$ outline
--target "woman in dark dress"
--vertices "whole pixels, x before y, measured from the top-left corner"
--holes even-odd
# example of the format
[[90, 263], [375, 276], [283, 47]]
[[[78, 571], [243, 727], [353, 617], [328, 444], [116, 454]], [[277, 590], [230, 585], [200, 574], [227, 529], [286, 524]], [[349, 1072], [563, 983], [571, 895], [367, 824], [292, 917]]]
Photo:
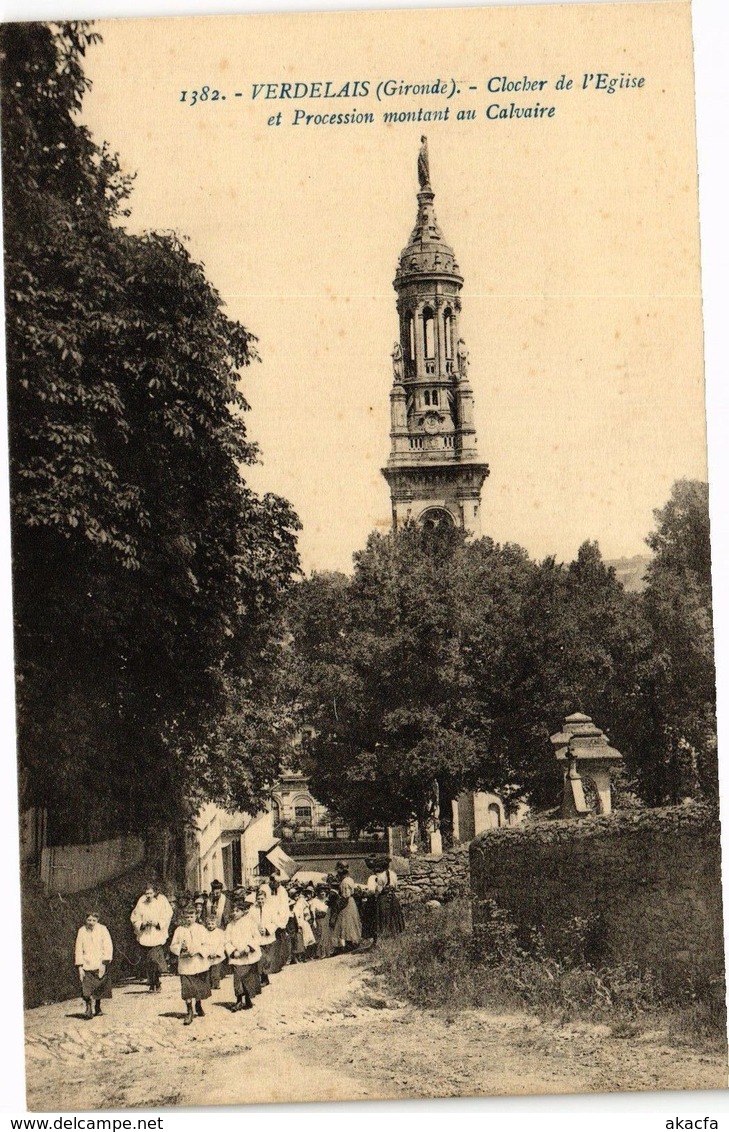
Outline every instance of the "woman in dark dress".
[[378, 872], [378, 863], [376, 859], [366, 857], [364, 862], [369, 872], [366, 888], [366, 892], [362, 893], [359, 906], [362, 928], [362, 939], [376, 939], [376, 917], [377, 895], [376, 873]]
[[390, 866], [390, 858], [382, 862], [384, 870], [376, 876], [377, 891], [376, 914], [376, 938], [380, 938], [400, 934], [404, 929], [405, 925], [401, 906], [397, 894], [397, 876]]

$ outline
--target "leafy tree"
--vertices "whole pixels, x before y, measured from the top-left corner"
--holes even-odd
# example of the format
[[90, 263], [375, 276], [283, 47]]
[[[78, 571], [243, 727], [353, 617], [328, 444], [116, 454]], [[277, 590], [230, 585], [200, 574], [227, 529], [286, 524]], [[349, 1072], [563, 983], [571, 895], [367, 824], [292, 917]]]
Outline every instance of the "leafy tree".
[[[289, 613], [294, 689], [301, 715], [316, 731], [308, 750], [313, 790], [325, 800], [336, 816], [357, 830], [373, 823], [399, 820], [405, 811], [426, 819], [434, 778], [459, 773], [455, 767], [457, 735], [449, 745], [446, 759], [441, 749], [446, 719], [443, 709], [454, 674], [445, 662], [450, 640], [447, 610], [447, 563], [458, 535], [432, 532], [429, 536], [413, 527], [399, 536], [371, 536], [365, 551], [356, 556], [355, 576], [351, 580], [339, 575], [317, 575], [296, 587]], [[462, 743], [460, 757], [469, 758]], [[444, 593], [442, 604], [434, 595]]]
[[[567, 713], [586, 711], [621, 745], [635, 692], [635, 664], [649, 644], [636, 596], [627, 594], [602, 560], [596, 543], [584, 543], [575, 561], [565, 568], [549, 558], [540, 563], [530, 562], [524, 553], [519, 579], [505, 575], [494, 593], [494, 582], [501, 577], [493, 550], [487, 560], [494, 559], [491, 570], [470, 592], [468, 599], [474, 630], [474, 644], [468, 643], [473, 709], [490, 722], [485, 730], [491, 786], [503, 794], [507, 803], [525, 798], [538, 807], [557, 803], [562, 791], [548, 739]], [[483, 553], [483, 543], [473, 546], [472, 555]], [[488, 601], [482, 600], [487, 586]]]
[[715, 796], [718, 790], [718, 773], [715, 714], [716, 706], [708, 495], [708, 485], [698, 481], [679, 480], [673, 487], [671, 497], [664, 507], [655, 511], [656, 527], [646, 541], [655, 554], [646, 574], [647, 585], [642, 597], [643, 610], [653, 633], [653, 652], [643, 669], [640, 705], [643, 721], [639, 770], [642, 794], [654, 804], [677, 801], [686, 796]]
[[655, 513], [657, 526], [647, 541], [655, 552], [643, 594], [626, 593], [592, 541], [582, 544], [575, 561], [564, 567], [551, 558], [534, 563], [521, 548], [484, 539], [469, 544], [456, 530], [421, 531], [413, 526], [390, 536], [373, 535], [355, 561], [354, 577], [316, 576], [296, 588], [289, 616], [292, 634], [289, 670], [300, 713], [316, 730], [307, 752], [313, 788], [339, 817], [355, 827], [427, 817], [437, 780], [444, 817], [449, 799], [463, 789], [495, 788], [511, 806], [523, 798], [539, 808], [558, 803], [562, 787], [548, 739], [568, 712], [587, 711], [626, 757], [623, 788], [656, 806], [689, 795], [712, 796], [717, 788], [714, 678], [707, 485], [680, 481], [667, 505]]
[[[266, 713], [260, 678], [283, 643], [277, 615], [298, 563], [295, 540], [298, 521], [286, 502], [268, 494], [260, 499], [245, 485], [240, 469], [256, 459], [256, 446], [247, 437], [238, 371], [256, 357], [252, 335], [225, 315], [219, 295], [173, 234], [129, 235], [121, 225], [130, 185], [106, 147], [98, 147], [75, 118], [88, 83], [83, 73], [83, 54], [98, 38], [85, 23], [58, 25], [6, 24], [0, 29], [6, 262], [7, 336], [19, 743], [23, 804], [47, 805], [55, 838], [88, 837], [179, 821], [203, 796], [243, 807], [258, 799], [273, 765], [274, 709]], [[248, 756], [240, 746], [259, 713], [260, 746]]]
[[680, 576], [693, 576], [704, 589], [704, 601], [710, 608], [711, 596], [711, 556], [708, 483], [681, 479], [673, 485], [671, 497], [664, 507], [655, 510], [656, 529], [647, 537], [646, 542], [654, 553], [654, 558], [647, 570], [648, 579], [652, 581], [657, 571], [668, 569]]
[[635, 595], [627, 595], [592, 543], [583, 545], [575, 562], [565, 569], [550, 559], [537, 564], [517, 545], [499, 546], [487, 538], [469, 544], [459, 531], [408, 527], [394, 535], [372, 535], [365, 550], [355, 557], [354, 578], [316, 576], [296, 588], [289, 617], [292, 634], [292, 679], [302, 716], [316, 729], [307, 751], [313, 789], [339, 817], [358, 829], [377, 822], [426, 821], [438, 782], [442, 817], [448, 819], [448, 801], [464, 789], [497, 789], [510, 806], [525, 798], [540, 806], [556, 802], [562, 789], [548, 737], [569, 711], [589, 710], [603, 727], [619, 727], [636, 692], [635, 666], [649, 642]]

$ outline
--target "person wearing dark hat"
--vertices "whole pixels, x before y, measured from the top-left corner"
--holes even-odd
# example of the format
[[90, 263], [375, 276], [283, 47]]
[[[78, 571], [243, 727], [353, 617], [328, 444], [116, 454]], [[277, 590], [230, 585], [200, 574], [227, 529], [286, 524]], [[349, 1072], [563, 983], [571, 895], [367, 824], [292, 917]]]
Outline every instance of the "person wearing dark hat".
[[300, 962], [303, 952], [303, 942], [299, 930], [299, 926], [294, 912], [294, 908], [299, 896], [299, 885], [292, 879], [288, 886], [288, 907], [287, 936], [289, 948], [289, 963], [293, 965]]
[[260, 942], [260, 933], [256, 924], [252, 910], [255, 898], [249, 897], [242, 902], [236, 901], [232, 906], [229, 923], [225, 935], [225, 949], [233, 974], [236, 1002], [231, 1010], [236, 1011], [252, 1008], [252, 998], [261, 992], [260, 962], [262, 957]]
[[195, 1004], [195, 1013], [200, 1017], [205, 1016], [201, 1000], [209, 998], [211, 993], [209, 948], [206, 928], [197, 922], [195, 905], [188, 905], [184, 911], [184, 923], [175, 930], [170, 946], [170, 951], [178, 957], [178, 971], [181, 981], [181, 995], [186, 1004], [187, 1012], [184, 1024], [189, 1025], [194, 1021], [193, 1000]]
[[375, 939], [400, 934], [404, 929], [405, 925], [402, 909], [396, 892], [398, 880], [397, 875], [391, 868], [391, 858], [385, 858], [380, 862], [381, 870], [376, 877], [377, 894], [376, 903], [375, 930]]
[[294, 913], [294, 906], [298, 897], [297, 886], [291, 881], [287, 886], [286, 894], [287, 904], [287, 911], [281, 910], [281, 918], [286, 917], [286, 923], [284, 931], [280, 935], [279, 949], [283, 966], [292, 965], [298, 963], [300, 954], [300, 940], [298, 934], [298, 927]]
[[181, 891], [173, 898], [174, 908], [174, 917], [172, 922], [173, 928], [180, 926], [185, 922], [185, 910], [187, 906], [194, 903], [194, 894], [189, 890], [186, 889]]
[[194, 899], [194, 904], [196, 916], [196, 922], [203, 925], [205, 924], [207, 917], [207, 897], [205, 893], [201, 892], [196, 892]]
[[[89, 1021], [93, 1016], [102, 1014], [101, 1000], [113, 997], [108, 967], [113, 957], [113, 946], [110, 934], [106, 926], [99, 922], [99, 913], [95, 910], [88, 910], [84, 924], [79, 930], [76, 938], [74, 962], [78, 969], [83, 999], [85, 1004], [85, 1019]], [[96, 1004], [92, 1012], [92, 998]]]
[[355, 883], [349, 872], [347, 864], [343, 862], [338, 862], [337, 869], [339, 885], [340, 909], [338, 913], [333, 932], [335, 948], [341, 951], [353, 950], [361, 943], [362, 934], [360, 917], [354, 897]]
[[[229, 906], [226, 910], [225, 915], [226, 927], [230, 917], [232, 904], [244, 902], [252, 889], [242, 885], [238, 885], [231, 891], [230, 896]], [[255, 890], [253, 892], [255, 898]]]
[[221, 929], [224, 925], [224, 920], [227, 903], [221, 880], [216, 879], [211, 882], [211, 891], [208, 900], [208, 916], [213, 915], [215, 918], [217, 927]]

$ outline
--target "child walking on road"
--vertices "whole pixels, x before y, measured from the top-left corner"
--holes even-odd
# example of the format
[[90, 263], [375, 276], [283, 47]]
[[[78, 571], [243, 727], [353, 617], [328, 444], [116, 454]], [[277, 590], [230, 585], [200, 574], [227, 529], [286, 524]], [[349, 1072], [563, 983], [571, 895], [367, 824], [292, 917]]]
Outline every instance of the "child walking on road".
[[225, 958], [225, 936], [223, 930], [217, 925], [215, 914], [208, 913], [207, 919], [205, 924], [208, 938], [208, 957], [210, 961], [210, 975], [211, 989], [219, 989], [224, 968]]
[[252, 998], [261, 991], [261, 981], [259, 968], [262, 957], [259, 926], [253, 916], [251, 903], [244, 901], [235, 901], [231, 911], [231, 918], [225, 933], [225, 949], [234, 977], [234, 992], [236, 996], [236, 1003], [232, 1008], [234, 1012], [252, 1008]]
[[201, 1001], [211, 996], [209, 945], [208, 941], [209, 933], [203, 925], [196, 922], [196, 910], [194, 905], [188, 905], [184, 910], [183, 924], [176, 928], [170, 946], [170, 951], [178, 957], [178, 971], [181, 981], [181, 995], [186, 1004], [187, 1014], [184, 1020], [184, 1025], [191, 1025], [194, 1019], [193, 1008], [193, 1000], [195, 1005], [195, 1013], [200, 1017], [205, 1016]]
[[[89, 1021], [93, 1016], [102, 1014], [101, 1000], [113, 997], [108, 967], [113, 957], [113, 946], [110, 934], [107, 928], [99, 922], [99, 914], [96, 910], [88, 912], [84, 924], [77, 933], [75, 948], [75, 964], [78, 968], [83, 998], [86, 1006], [85, 1018]], [[92, 998], [96, 1004], [92, 1012]]]

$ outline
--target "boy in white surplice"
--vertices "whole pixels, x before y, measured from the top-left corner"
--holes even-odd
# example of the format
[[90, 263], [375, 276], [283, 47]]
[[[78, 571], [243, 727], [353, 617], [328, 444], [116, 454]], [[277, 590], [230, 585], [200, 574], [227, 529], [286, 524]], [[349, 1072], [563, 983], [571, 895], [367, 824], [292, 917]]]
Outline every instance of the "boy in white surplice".
[[201, 1000], [211, 996], [208, 932], [204, 926], [196, 922], [196, 911], [194, 905], [188, 905], [184, 910], [184, 923], [176, 929], [170, 945], [170, 951], [178, 957], [178, 971], [181, 982], [181, 995], [186, 1004], [187, 1014], [183, 1024], [190, 1025], [193, 1021], [193, 1000], [195, 1004], [195, 1013], [200, 1017], [205, 1016]]
[[138, 943], [142, 951], [145, 972], [151, 992], [160, 991], [160, 973], [166, 973], [168, 968], [164, 948], [167, 942], [173, 910], [165, 895], [158, 890], [154, 882], [149, 882], [134, 908], [130, 917]]
[[[106, 926], [99, 922], [99, 913], [93, 910], [88, 912], [84, 924], [79, 930], [76, 938], [74, 963], [78, 968], [83, 998], [86, 1008], [85, 1016], [87, 1020], [102, 1013], [101, 1006], [101, 999], [110, 999], [112, 995], [111, 984], [108, 969], [113, 957], [113, 946], [110, 934]], [[96, 1001], [92, 1013], [92, 999]]]
[[236, 996], [236, 1003], [232, 1008], [233, 1012], [252, 1008], [252, 998], [261, 992], [261, 984], [259, 967], [262, 955], [260, 943], [261, 937], [259, 926], [252, 910], [252, 899], [234, 902], [225, 935], [225, 949], [234, 977], [234, 992]]

